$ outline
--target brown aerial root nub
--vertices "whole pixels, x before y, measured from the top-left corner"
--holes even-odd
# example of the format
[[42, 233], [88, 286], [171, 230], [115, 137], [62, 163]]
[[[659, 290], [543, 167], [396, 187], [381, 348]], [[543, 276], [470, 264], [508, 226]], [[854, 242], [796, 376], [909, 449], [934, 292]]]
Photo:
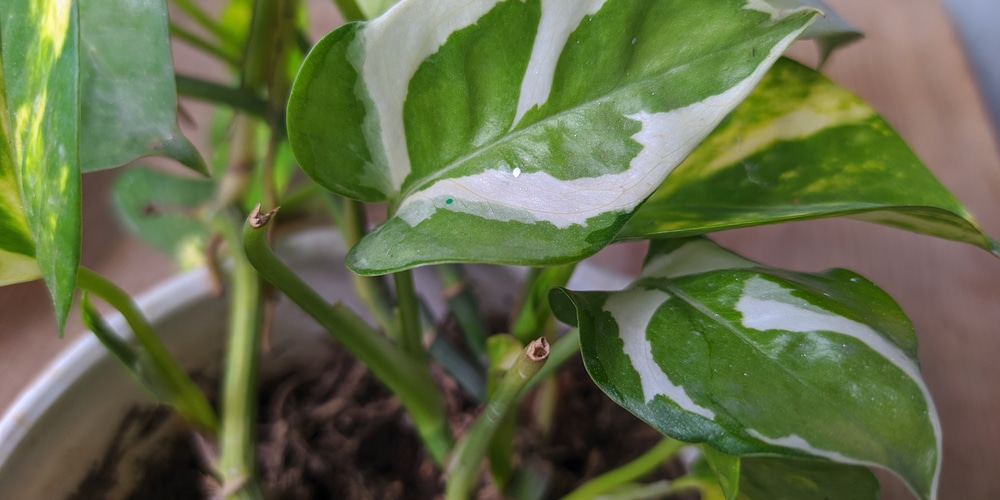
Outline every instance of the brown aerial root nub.
[[279, 211], [280, 207], [276, 207], [272, 210], [262, 214], [260, 210], [261, 205], [258, 203], [251, 212], [248, 218], [248, 222], [251, 228], [258, 229], [267, 225], [271, 218]]
[[543, 336], [529, 343], [526, 349], [526, 353], [529, 359], [537, 362], [546, 360], [550, 352], [550, 346], [548, 341]]

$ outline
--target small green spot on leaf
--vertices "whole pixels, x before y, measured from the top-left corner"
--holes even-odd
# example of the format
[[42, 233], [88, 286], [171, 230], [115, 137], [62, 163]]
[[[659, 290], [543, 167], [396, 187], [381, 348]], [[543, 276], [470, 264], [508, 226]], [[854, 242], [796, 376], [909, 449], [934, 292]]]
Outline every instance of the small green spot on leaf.
[[449, 198], [448, 198], [445, 203], [450, 205], [451, 204], [453, 203], [453, 199]]

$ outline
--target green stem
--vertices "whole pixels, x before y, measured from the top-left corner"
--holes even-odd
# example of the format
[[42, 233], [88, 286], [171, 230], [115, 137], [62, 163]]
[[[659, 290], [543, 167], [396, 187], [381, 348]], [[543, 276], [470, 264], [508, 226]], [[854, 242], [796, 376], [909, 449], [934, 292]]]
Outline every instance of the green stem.
[[409, 357], [398, 347], [376, 332], [350, 309], [340, 304], [330, 305], [277, 258], [266, 243], [266, 229], [272, 214], [261, 214], [255, 209], [244, 228], [243, 243], [248, 259], [262, 277], [276, 287], [314, 319], [361, 362], [398, 397], [411, 416], [433, 459], [440, 464], [454, 443], [447, 425], [444, 402], [424, 362]]
[[481, 363], [487, 359], [486, 342], [489, 333], [475, 300], [465, 283], [463, 270], [461, 266], [452, 264], [446, 264], [437, 267], [443, 288], [447, 297], [448, 305], [459, 325], [467, 346], [472, 353]]
[[282, 210], [286, 213], [291, 213], [295, 215], [310, 215], [318, 209], [322, 208], [323, 191], [316, 183], [306, 183], [306, 184], [292, 188], [282, 196], [281, 201]]
[[139, 371], [140, 355], [125, 340], [118, 336], [104, 320], [97, 309], [93, 305], [89, 298], [89, 293], [83, 292], [81, 298], [81, 306], [83, 323], [114, 356], [145, 386], [149, 389], [151, 393], [160, 400], [160, 396], [149, 381], [144, 380]]
[[178, 95], [219, 104], [223, 104], [265, 119], [267, 112], [267, 104], [249, 91], [181, 74], [176, 74], [175, 79]]
[[446, 339], [439, 335], [435, 337], [433, 341], [428, 348], [429, 355], [440, 364], [472, 401], [477, 404], [482, 403], [486, 398], [486, 384], [479, 365], [469, 361], [458, 348], [454, 346]]
[[687, 444], [670, 438], [664, 438], [655, 446], [634, 460], [626, 464], [605, 473], [587, 482], [563, 498], [563, 500], [584, 500], [594, 498], [618, 486], [626, 484], [636, 480], [649, 473], [684, 447]]
[[222, 48], [206, 40], [198, 35], [175, 24], [171, 24], [169, 28], [170, 33], [173, 37], [201, 50], [207, 54], [215, 57], [224, 62], [233, 68], [238, 68], [240, 64], [239, 57], [226, 51]]
[[546, 326], [551, 322], [552, 314], [548, 302], [549, 291], [554, 287], [565, 286], [575, 270], [576, 263], [550, 267], [529, 273], [529, 278], [522, 292], [522, 299], [511, 328], [511, 333], [524, 344], [544, 334]]
[[[402, 342], [401, 330], [393, 315], [389, 292], [381, 277], [370, 277], [357, 275], [352, 273], [352, 279], [356, 293], [365, 304], [377, 323], [389, 337], [400, 343]], [[344, 198], [339, 198], [331, 201], [340, 208], [338, 226], [348, 248], [354, 247], [366, 232], [366, 214], [363, 206], [360, 202]]]
[[278, 33], [284, 20], [280, 11], [279, 0], [254, 0], [253, 5], [253, 11], [249, 33], [246, 41], [244, 63], [242, 67], [242, 87], [254, 91], [262, 91], [270, 88], [276, 68], [277, 51], [275, 47]]
[[600, 496], [601, 500], [657, 500], [676, 495], [696, 491], [702, 491], [702, 498], [706, 498], [704, 492], [707, 488], [703, 480], [687, 477], [683, 477], [672, 481], [666, 480], [662, 480], [643, 485], [638, 485], [620, 493], [607, 493]]
[[400, 332], [399, 345], [405, 353], [416, 359], [427, 360], [427, 355], [422, 340], [422, 332], [419, 319], [419, 302], [416, 295], [411, 271], [407, 270], [394, 273], [394, 277], [399, 314]]
[[163, 344], [145, 317], [128, 294], [92, 270], [81, 266], [78, 272], [78, 287], [99, 297], [120, 312], [132, 330], [138, 343], [148, 356], [151, 365], [156, 372], [170, 398], [170, 403], [180, 415], [191, 423], [213, 434], [217, 433], [219, 425], [216, 415], [204, 394], [184, 371]]
[[173, 0], [174, 5], [199, 25], [225, 43], [236, 45], [238, 42], [233, 34], [228, 31], [214, 20], [196, 3], [192, 0]]
[[337, 8], [344, 20], [348, 22], [353, 21], [365, 20], [367, 19], [355, 0], [333, 0]]
[[256, 136], [257, 118], [247, 114], [237, 113], [233, 118], [230, 145], [230, 154], [223, 173], [217, 184], [214, 195], [207, 212], [211, 218], [233, 206], [239, 206], [253, 181], [254, 171], [257, 165], [256, 150]]
[[228, 498], [262, 498], [260, 490], [254, 479], [257, 376], [260, 346], [260, 326], [262, 295], [259, 277], [242, 252], [239, 235], [232, 220], [224, 215], [216, 218], [215, 225], [228, 245], [233, 263], [232, 271], [227, 289], [231, 296], [229, 307], [229, 336], [222, 385], [222, 422], [219, 441], [220, 449], [219, 469], [223, 480], [223, 490], [231, 492]]
[[496, 390], [490, 397], [485, 408], [458, 444], [447, 468], [448, 475], [445, 496], [446, 500], [464, 500], [468, 498], [479, 477], [480, 464], [487, 453], [490, 442], [507, 415], [515, 406], [528, 383], [545, 363], [549, 355], [549, 344], [544, 338], [539, 338], [528, 345], [520, 354], [510, 369], [503, 377]]

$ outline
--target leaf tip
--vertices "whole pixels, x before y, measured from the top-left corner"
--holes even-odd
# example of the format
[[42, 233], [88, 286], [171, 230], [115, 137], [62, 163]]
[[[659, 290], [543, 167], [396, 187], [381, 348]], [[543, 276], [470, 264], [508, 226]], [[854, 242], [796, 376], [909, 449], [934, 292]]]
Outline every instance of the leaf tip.
[[994, 257], [1000, 258], [1000, 242], [991, 238], [987, 238], [987, 243], [988, 247], [987, 249]]
[[548, 296], [550, 307], [557, 319], [571, 326], [578, 326], [577, 308], [570, 291], [564, 288], [557, 287], [550, 290]]

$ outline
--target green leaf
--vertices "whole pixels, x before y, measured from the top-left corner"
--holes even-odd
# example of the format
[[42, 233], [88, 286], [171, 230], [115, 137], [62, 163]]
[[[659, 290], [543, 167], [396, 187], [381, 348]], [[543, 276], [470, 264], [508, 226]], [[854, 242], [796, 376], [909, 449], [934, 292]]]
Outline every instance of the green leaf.
[[81, 142], [80, 156], [83, 170], [90, 171], [120, 166], [137, 158], [154, 155], [169, 157], [198, 172], [208, 174], [200, 154], [178, 129], [176, 116], [177, 100], [169, 40], [166, 4], [163, 0], [93, 0], [79, 3], [80, 42]]
[[83, 323], [95, 336], [101, 343], [130, 373], [150, 394], [158, 400], [167, 404], [171, 402], [170, 395], [162, 381], [157, 376], [157, 372], [142, 349], [134, 347], [118, 335], [104, 319], [89, 298], [89, 294], [85, 292], [81, 295], [81, 314]]
[[381, 15], [398, 2], [398, 0], [359, 0], [358, 3], [360, 8], [365, 14], [366, 18], [373, 19]]
[[[825, 461], [781, 458], [775, 457], [751, 457], [741, 458], [729, 456], [705, 446], [701, 446], [704, 456], [692, 464], [690, 473], [684, 478], [699, 484], [702, 498], [753, 500], [819, 500], [842, 499], [858, 500], [879, 498], [879, 485], [877, 479], [868, 468]], [[738, 481], [739, 492], [737, 497], [726, 496], [715, 480], [717, 476], [709, 458], [711, 452], [717, 461], [742, 463], [742, 474], [738, 473], [734, 479]]]
[[[279, 141], [273, 153], [273, 158], [269, 158], [270, 142], [274, 139], [271, 129], [267, 123], [261, 120], [253, 120], [252, 124], [254, 137], [252, 143], [253, 156], [243, 159], [242, 169], [250, 172], [248, 185], [243, 187], [246, 191], [241, 197], [244, 209], [248, 214], [259, 201], [267, 199], [266, 190], [273, 189], [280, 199], [288, 190], [294, 174], [299, 170], [287, 141]], [[238, 161], [231, 140], [233, 135], [234, 119], [238, 116], [233, 109], [223, 107], [218, 109], [213, 116], [210, 127], [210, 148], [214, 151], [210, 161], [212, 175], [223, 183], [229, 182], [225, 177], [227, 168], [231, 166], [230, 162]], [[271, 162], [270, 169], [264, 168], [267, 161]]]
[[392, 218], [368, 235], [348, 254], [347, 265], [360, 274], [379, 274], [434, 262], [471, 261], [534, 265], [567, 263], [596, 252], [613, 238], [637, 206], [752, 88], [788, 45], [809, 25], [817, 11], [810, 9], [776, 14], [764, 1], [719, 0], [714, 2], [609, 0], [573, 1], [403, 1], [375, 21], [347, 25], [322, 38], [307, 58], [295, 82], [288, 107], [289, 139], [303, 170], [319, 184], [339, 194], [369, 202], [389, 201]]
[[823, 12], [823, 16], [816, 21], [807, 29], [801, 38], [815, 39], [819, 49], [819, 62], [821, 66], [834, 51], [861, 38], [863, 34], [841, 17], [822, 0], [773, 0], [769, 2], [777, 8], [779, 13], [784, 9], [795, 9], [802, 8], [803, 4], [813, 7]]
[[922, 498], [933, 498], [938, 482], [941, 442], [940, 423], [916, 360], [916, 341], [909, 321], [891, 298], [867, 280], [851, 272], [837, 269], [819, 273], [796, 273], [760, 266], [702, 239], [654, 241], [639, 280], [626, 290], [614, 293], [555, 291], [550, 298], [558, 318], [579, 325], [583, 359], [592, 378], [613, 400], [671, 437], [688, 442], [704, 442], [730, 455], [775, 454], [793, 457], [821, 457], [844, 463], [881, 466], [897, 474]]
[[734, 500], [738, 497], [740, 489], [741, 467], [741, 459], [718, 451], [708, 446], [702, 445], [700, 449], [705, 460], [718, 480], [720, 488], [726, 500]]
[[78, 127], [79, 123], [78, 48], [77, 3], [69, 0], [1, 0], [0, 5], [0, 32], [2, 36], [2, 65], [6, 85], [9, 122], [12, 131], [11, 154], [17, 174], [21, 199], [30, 231], [35, 242], [35, 256], [39, 270], [53, 298], [58, 328], [62, 331], [72, 302], [80, 256], [81, 235], [80, 231], [81, 213]]
[[11, 152], [11, 138], [6, 89], [3, 76], [2, 55], [0, 53], [0, 235], [4, 235], [0, 240], [0, 286], [38, 279], [41, 275], [34, 257], [35, 252], [33, 239], [21, 201], [17, 175]]
[[552, 288], [565, 286], [573, 274], [576, 268], [576, 264], [536, 268], [530, 272], [521, 293], [519, 302], [512, 316], [513, 320], [510, 327], [511, 334], [525, 344], [544, 334], [546, 326], [552, 321], [551, 309], [548, 304], [548, 293]]
[[636, 239], [660, 236], [680, 236], [754, 225], [844, 215], [958, 241], [968, 242], [1000, 255], [1000, 244], [985, 235], [960, 203], [941, 185], [883, 119], [861, 100], [814, 71], [791, 60], [779, 60], [757, 88], [650, 197], [619, 234], [619, 239]]
[[215, 189], [215, 183], [211, 180], [176, 176], [168, 173], [146, 168], [127, 170], [120, 175], [112, 189], [112, 200], [118, 216], [126, 227], [156, 248], [174, 257], [182, 268], [191, 268], [204, 264], [205, 248], [211, 229], [198, 212], [203, 205], [211, 200]]
[[740, 477], [740, 500], [817, 500], [840, 499], [861, 500], [865, 499], [878, 500], [880, 490], [878, 480], [867, 467], [853, 466], [822, 461], [764, 457], [743, 458], [742, 473]]

